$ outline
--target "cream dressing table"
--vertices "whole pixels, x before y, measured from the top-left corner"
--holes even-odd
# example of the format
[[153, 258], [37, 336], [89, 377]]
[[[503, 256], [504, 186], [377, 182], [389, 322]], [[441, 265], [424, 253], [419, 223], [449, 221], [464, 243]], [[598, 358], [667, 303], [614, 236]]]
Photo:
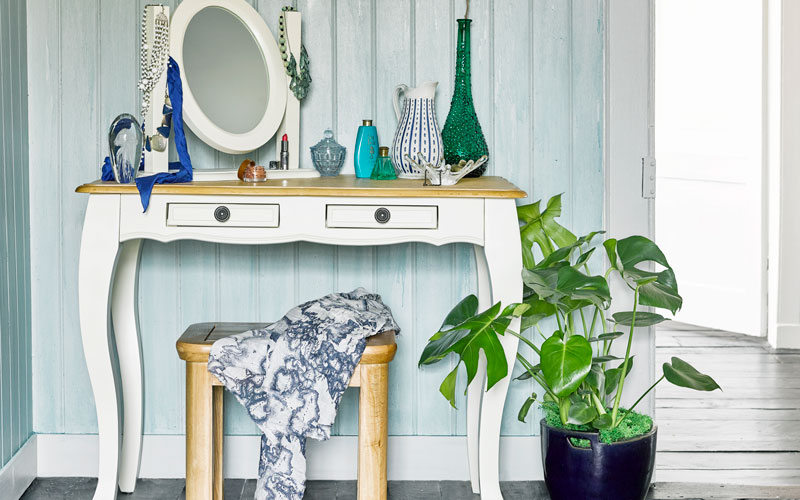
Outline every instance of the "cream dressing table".
[[[143, 372], [136, 311], [137, 274], [142, 239], [166, 242], [185, 239], [232, 244], [269, 244], [304, 241], [335, 245], [382, 245], [417, 241], [437, 245], [460, 242], [474, 245], [478, 276], [478, 293], [481, 310], [500, 300], [505, 304], [522, 300], [520, 241], [515, 200], [527, 194], [500, 177], [469, 178], [451, 187], [421, 187], [421, 180], [374, 181], [341, 176], [329, 178], [282, 180], [253, 185], [237, 181], [202, 182], [156, 185], [147, 212], [143, 213], [136, 186], [96, 181], [77, 188], [76, 192], [89, 194], [81, 242], [79, 272], [79, 301], [82, 342], [96, 405], [99, 434], [99, 478], [94, 500], [113, 500], [118, 491], [133, 492], [141, 458], [143, 419]], [[486, 393], [480, 383], [473, 383], [468, 394], [468, 447], [472, 489], [486, 500], [500, 500], [498, 455], [501, 420], [510, 377], [506, 378]], [[118, 401], [108, 324], [112, 321], [118, 355], [122, 401]], [[501, 338], [510, 367], [514, 366], [518, 340], [509, 334]], [[124, 429], [119, 426], [121, 411], [124, 416]]]

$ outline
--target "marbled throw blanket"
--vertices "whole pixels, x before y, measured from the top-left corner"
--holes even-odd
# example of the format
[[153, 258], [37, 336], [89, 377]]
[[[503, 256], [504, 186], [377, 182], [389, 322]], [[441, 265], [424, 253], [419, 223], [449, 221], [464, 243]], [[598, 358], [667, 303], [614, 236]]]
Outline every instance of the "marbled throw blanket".
[[333, 294], [303, 304], [292, 309], [279, 321], [260, 330], [253, 330], [218, 340], [212, 347], [207, 368], [239, 399], [262, 432], [259, 476], [255, 500], [300, 500], [304, 495], [306, 471], [305, 446], [306, 438], [327, 440], [342, 396], [365, 349], [366, 337], [391, 330], [399, 331], [389, 308], [383, 304], [379, 296], [360, 288], [348, 293]]

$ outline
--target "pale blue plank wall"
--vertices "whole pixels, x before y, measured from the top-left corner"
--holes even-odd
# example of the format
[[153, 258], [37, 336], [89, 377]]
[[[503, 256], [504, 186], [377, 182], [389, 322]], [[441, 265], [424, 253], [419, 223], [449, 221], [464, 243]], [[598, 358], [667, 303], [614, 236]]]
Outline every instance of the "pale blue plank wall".
[[9, 0], [0, 3], [0, 285], [0, 467], [6, 464], [32, 433], [33, 407], [31, 393], [31, 329], [30, 254], [28, 196], [28, 167], [26, 9], [25, 0]]
[[[465, 413], [451, 410], [437, 390], [448, 363], [420, 370], [415, 366], [422, 346], [454, 302], [476, 289], [471, 248], [461, 245], [438, 247], [414, 244], [375, 248], [336, 248], [306, 243], [268, 247], [228, 246], [189, 242], [161, 244], [149, 242], [144, 245], [140, 282], [140, 310], [146, 381], [146, 433], [181, 434], [184, 420], [183, 369], [174, 351], [174, 340], [189, 322], [220, 320], [267, 320], [276, 318], [292, 305], [332, 291], [364, 286], [383, 294], [404, 330], [391, 375], [391, 433], [397, 435], [448, 435], [465, 433]], [[74, 5], [54, 0], [30, 0], [29, 9], [39, 35], [30, 45], [32, 165], [48, 164], [48, 175], [31, 177], [33, 267], [35, 431], [45, 433], [96, 433], [93, 403], [80, 346], [76, 290], [79, 239], [86, 198], [73, 193], [74, 186], [97, 177], [100, 158], [105, 154], [105, 127], [118, 112], [135, 112], [139, 14], [146, 0], [85, 0]], [[602, 170], [604, 21], [602, 0], [549, 0], [479, 1], [472, 1], [473, 87], [477, 109], [492, 153], [490, 173], [507, 177], [532, 194], [530, 200], [566, 191], [565, 219], [578, 231], [601, 227], [603, 178]], [[304, 15], [304, 40], [311, 57], [313, 92], [303, 104], [301, 148], [305, 164], [310, 160], [306, 152], [328, 126], [351, 151], [361, 118], [375, 118], [382, 144], [390, 142], [396, 121], [390, 98], [394, 85], [438, 79], [437, 113], [443, 125], [452, 89], [457, 17], [464, 15], [462, 1], [382, 0], [302, 0], [295, 2]], [[196, 168], [236, 166], [241, 158], [218, 153], [192, 136], [189, 147]], [[505, 434], [536, 434], [535, 418], [523, 425], [516, 422], [516, 407], [533, 387], [514, 383], [504, 426]], [[346, 396], [335, 431], [352, 435], [356, 429], [355, 394]], [[229, 403], [228, 433], [255, 432], [241, 409]], [[280, 4], [273, 1], [251, 0], [274, 31]], [[263, 162], [274, 157], [273, 143], [250, 155]], [[353, 172], [350, 157], [345, 172]]]

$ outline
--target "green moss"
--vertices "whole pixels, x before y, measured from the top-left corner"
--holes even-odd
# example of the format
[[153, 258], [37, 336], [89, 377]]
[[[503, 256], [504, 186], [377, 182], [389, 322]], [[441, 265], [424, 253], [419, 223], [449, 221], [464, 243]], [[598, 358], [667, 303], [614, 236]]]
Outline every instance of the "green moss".
[[[599, 431], [599, 438], [601, 442], [608, 444], [633, 438], [646, 434], [651, 430], [653, 425], [651, 417], [634, 411], [623, 420], [620, 425], [612, 429], [604, 430]], [[598, 432], [590, 425], [583, 425], [563, 424], [560, 419], [558, 407], [554, 402], [544, 402], [541, 407], [544, 409], [546, 423], [552, 427], [587, 432]], [[589, 448], [589, 440], [577, 438], [570, 438], [573, 445], [580, 447]]]
[[591, 444], [591, 443], [588, 439], [576, 438], [570, 438], [571, 443], [575, 446], [581, 448], [590, 448]]

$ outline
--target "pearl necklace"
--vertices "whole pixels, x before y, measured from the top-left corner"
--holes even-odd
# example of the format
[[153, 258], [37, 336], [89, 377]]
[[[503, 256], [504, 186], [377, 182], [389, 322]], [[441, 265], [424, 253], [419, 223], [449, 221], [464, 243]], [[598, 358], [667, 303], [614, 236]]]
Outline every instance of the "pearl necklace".
[[[141, 115], [144, 121], [151, 104], [152, 92], [161, 76], [167, 62], [169, 39], [169, 20], [163, 10], [163, 5], [162, 10], [156, 14], [153, 45], [149, 59], [147, 55], [148, 49], [146, 32], [147, 28], [147, 7], [144, 12], [141, 25], [141, 48], [140, 52], [141, 70], [141, 77], [138, 86], [142, 93]], [[146, 5], [149, 7], [154, 5]]]

